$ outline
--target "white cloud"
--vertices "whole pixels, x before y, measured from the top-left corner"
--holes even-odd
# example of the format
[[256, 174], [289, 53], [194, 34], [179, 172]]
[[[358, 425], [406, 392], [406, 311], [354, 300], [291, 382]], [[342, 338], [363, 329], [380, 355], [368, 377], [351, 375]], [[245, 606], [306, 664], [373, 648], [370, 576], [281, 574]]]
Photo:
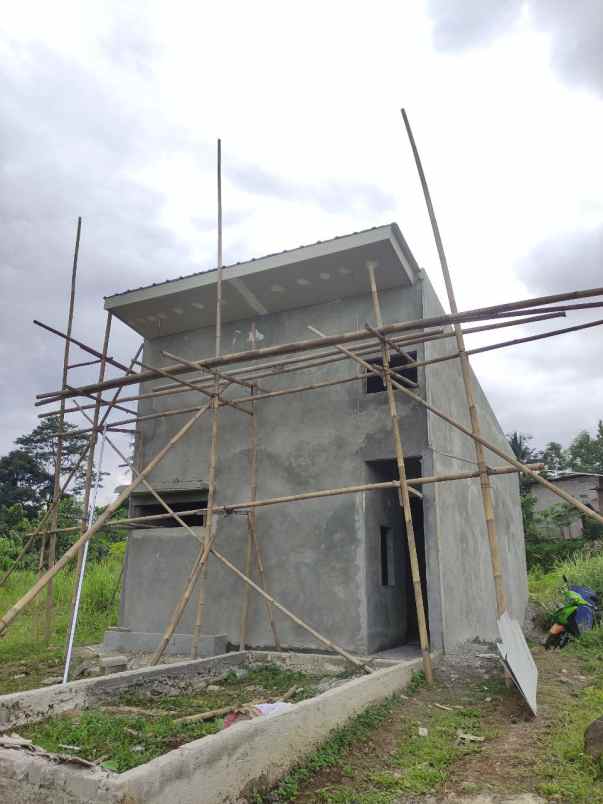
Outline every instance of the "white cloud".
[[[576, 232], [598, 231], [602, 224], [600, 143], [603, 139], [603, 114], [596, 54], [585, 45], [585, 65], [562, 36], [565, 16], [546, 15], [532, 2], [532, 13], [474, 17], [483, 4], [464, 4], [467, 16], [441, 16], [437, 4], [349, 3], [138, 3], [20, 2], [0, 19], [0, 68], [2, 72], [3, 235], [0, 267], [5, 313], [2, 321], [7, 392], [2, 398], [2, 451], [36, 422], [31, 404], [34, 393], [57, 386], [61, 344], [50, 344], [29, 325], [34, 316], [63, 325], [75, 218], [85, 216], [76, 331], [98, 342], [103, 326], [102, 295], [215, 265], [215, 139], [223, 139], [226, 262], [243, 259], [395, 220], [443, 297], [437, 258], [414, 166], [398, 112], [402, 104], [408, 109], [431, 186], [461, 309], [528, 296], [538, 288], [569, 289], [591, 283], [602, 244], [586, 246]], [[564, 386], [541, 344], [475, 358], [476, 369], [507, 429], [531, 430], [541, 442], [595, 423], [597, 382], [581, 359], [583, 338], [566, 336], [563, 358], [574, 365], [570, 386]], [[126, 361], [134, 341], [117, 325], [113, 352]], [[577, 41], [589, 42], [591, 18], [586, 16]], [[554, 287], [543, 278], [545, 262], [555, 277]], [[587, 247], [589, 269], [580, 258]], [[543, 394], [548, 402], [535, 414]]]

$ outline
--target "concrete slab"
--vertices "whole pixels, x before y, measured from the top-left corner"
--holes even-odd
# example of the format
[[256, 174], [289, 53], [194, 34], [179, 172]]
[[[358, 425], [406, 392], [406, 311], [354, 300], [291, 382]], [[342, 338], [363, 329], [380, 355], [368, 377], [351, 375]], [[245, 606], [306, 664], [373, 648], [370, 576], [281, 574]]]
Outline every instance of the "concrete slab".
[[[163, 633], [151, 633], [131, 630], [127, 628], [114, 627], [107, 630], [104, 635], [103, 646], [103, 651], [154, 652], [161, 640]], [[202, 635], [199, 640], [198, 651], [199, 656], [203, 658], [221, 655], [226, 652], [228, 639], [224, 633], [219, 635]], [[166, 650], [167, 655], [174, 655], [191, 656], [192, 634], [175, 634], [170, 641]]]
[[[95, 767], [85, 768], [36, 755], [22, 749], [0, 748], [0, 800], [9, 804], [104, 802], [115, 804], [157, 804], [172, 801], [182, 804], [224, 804], [274, 785], [288, 770], [319, 745], [331, 731], [365, 708], [404, 688], [421, 665], [419, 660], [398, 663], [376, 659], [377, 671], [341, 684], [278, 715], [239, 723], [226, 730], [187, 744], [135, 769], [119, 774]], [[120, 673], [111, 676], [0, 697], [0, 728], [12, 729], [20, 724], [70, 709], [91, 707], [126, 689], [197, 683], [239, 666], [257, 662], [278, 661], [286, 666], [337, 674], [345, 664], [339, 656], [248, 651], [223, 656]]]

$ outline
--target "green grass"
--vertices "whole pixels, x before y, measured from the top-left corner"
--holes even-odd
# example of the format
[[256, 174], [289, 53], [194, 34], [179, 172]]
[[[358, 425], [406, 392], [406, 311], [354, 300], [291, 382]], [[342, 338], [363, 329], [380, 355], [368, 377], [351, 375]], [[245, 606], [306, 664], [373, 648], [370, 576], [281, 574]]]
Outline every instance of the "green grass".
[[104, 767], [122, 773], [184, 744], [219, 731], [223, 725], [222, 718], [197, 723], [179, 724], [174, 721], [180, 717], [233, 705], [275, 698], [295, 685], [301, 688], [294, 700], [302, 700], [315, 694], [318, 677], [283, 669], [275, 665], [266, 665], [250, 670], [242, 678], [231, 672], [216, 685], [220, 690], [162, 697], [123, 695], [117, 703], [156, 710], [166, 709], [166, 716], [156, 717], [121, 715], [106, 712], [101, 709], [84, 711], [76, 716], [60, 716], [20, 729], [19, 733], [47, 751], [74, 754], [90, 761], [101, 761]]
[[297, 671], [286, 670], [274, 664], [270, 664], [249, 670], [243, 678], [239, 678], [236, 673], [231, 672], [217, 684], [221, 689], [209, 692], [205, 688], [196, 693], [170, 695], [159, 698], [152, 695], [143, 696], [139, 693], [126, 693], [121, 695], [118, 704], [142, 708], [161, 709], [176, 711], [181, 715], [217, 709], [227, 706], [254, 701], [258, 702], [277, 697], [289, 691], [291, 687], [296, 686], [297, 692], [287, 700], [291, 702], [298, 702], [317, 694], [316, 685], [324, 677], [310, 675]]
[[221, 720], [176, 725], [170, 717], [153, 718], [116, 716], [100, 711], [84, 711], [76, 718], [63, 716], [20, 730], [20, 735], [33, 740], [36, 745], [53, 752], [73, 754], [91, 761], [101, 761], [103, 767], [119, 772], [123, 772], [153, 759], [185, 743], [218, 731], [224, 725]]
[[[452, 712], [430, 709], [424, 724], [412, 720], [402, 725], [402, 730], [397, 729], [398, 748], [381, 763], [383, 767], [360, 776], [362, 780], [361, 790], [353, 768], [345, 765], [347, 757], [358, 752], [363, 744], [370, 743], [374, 732], [381, 727], [402, 700], [401, 695], [394, 695], [383, 703], [368, 708], [332, 734], [330, 738], [300, 766], [287, 775], [269, 795], [256, 797], [256, 802], [278, 801], [283, 802], [294, 800], [316, 773], [329, 768], [338, 768], [343, 777], [349, 776], [355, 778], [352, 786], [346, 781], [317, 790], [313, 800], [333, 804], [384, 804], [398, 800], [402, 793], [420, 795], [434, 790], [446, 780], [449, 769], [458, 758], [480, 750], [481, 743], [458, 744], [457, 731], [461, 730], [477, 736], [484, 736], [479, 710], [470, 708]], [[405, 692], [414, 691], [424, 683], [419, 673], [413, 684]], [[428, 737], [419, 736], [418, 727], [425, 724], [428, 729]]]
[[558, 722], [546, 741], [545, 750], [537, 764], [536, 773], [539, 780], [536, 787], [538, 793], [557, 800], [581, 803], [603, 801], [603, 785], [601, 781], [601, 769], [584, 751], [584, 730], [603, 710], [603, 687], [599, 685], [583, 689], [571, 705], [561, 707], [558, 713]]
[[537, 569], [532, 570], [529, 575], [529, 588], [532, 596], [549, 611], [557, 607], [561, 600], [561, 590], [564, 585], [563, 576], [565, 574], [571, 584], [591, 586], [603, 601], [603, 553], [591, 555], [585, 552], [581, 552], [568, 559], [557, 563], [552, 570], [547, 572]]
[[255, 799], [255, 804], [262, 804], [262, 802], [283, 802], [292, 800], [299, 793], [301, 785], [310, 780], [313, 775], [324, 769], [338, 766], [343, 756], [351, 749], [368, 741], [373, 733], [388, 717], [401, 700], [400, 695], [394, 695], [382, 703], [370, 706], [339, 729], [334, 730], [330, 737], [321, 745], [320, 749], [310, 755], [303, 764], [291, 771], [272, 792], [266, 795], [258, 794]]
[[[6, 634], [0, 641], [0, 694], [18, 689], [27, 689], [38, 684], [44, 676], [55, 675], [55, 668], [63, 654], [67, 634], [71, 597], [75, 581], [75, 570], [58, 573], [54, 581], [54, 594], [55, 608], [53, 633], [48, 645], [43, 638], [43, 628], [46, 606], [46, 591], [42, 592], [11, 624]], [[75, 644], [92, 644], [101, 641], [105, 630], [118, 621], [119, 594], [112, 600], [121, 569], [121, 557], [115, 556], [104, 561], [91, 563], [87, 566], [83, 587]], [[34, 571], [17, 571], [10, 577], [5, 586], [0, 587], [0, 613], [4, 613], [23, 595], [29, 590], [38, 577]], [[26, 677], [19, 679], [20, 669], [27, 673]]]

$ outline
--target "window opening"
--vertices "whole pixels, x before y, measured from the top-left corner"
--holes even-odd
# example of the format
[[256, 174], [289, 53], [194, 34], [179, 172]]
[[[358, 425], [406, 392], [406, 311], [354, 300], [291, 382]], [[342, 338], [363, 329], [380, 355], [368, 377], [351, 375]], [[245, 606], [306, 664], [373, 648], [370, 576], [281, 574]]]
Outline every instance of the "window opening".
[[[399, 353], [390, 354], [390, 368], [394, 369], [403, 377], [413, 382], [418, 382], [417, 366], [406, 369], [404, 367], [407, 363], [416, 361], [417, 356], [417, 352], [408, 352], [409, 358]], [[365, 381], [366, 385], [366, 394], [372, 394], [386, 391], [382, 376], [372, 373], [367, 372]], [[383, 362], [382, 358], [374, 358], [366, 361], [366, 362], [377, 367], [383, 368]]]
[[[181, 527], [179, 523], [169, 514], [164, 510], [166, 509], [150, 495], [139, 495], [137, 499], [133, 499], [132, 513], [134, 517], [164, 514], [161, 518], [148, 522], [148, 526], [154, 528], [168, 528]], [[207, 507], [207, 493], [186, 491], [184, 492], [171, 492], [165, 493], [157, 492], [176, 513]], [[206, 511], [198, 513], [185, 515], [180, 518], [190, 527], [205, 527]]]
[[380, 526], [381, 552], [381, 574], [382, 586], [395, 587], [395, 574], [394, 569], [395, 565], [394, 558], [394, 546], [392, 529], [390, 527]]

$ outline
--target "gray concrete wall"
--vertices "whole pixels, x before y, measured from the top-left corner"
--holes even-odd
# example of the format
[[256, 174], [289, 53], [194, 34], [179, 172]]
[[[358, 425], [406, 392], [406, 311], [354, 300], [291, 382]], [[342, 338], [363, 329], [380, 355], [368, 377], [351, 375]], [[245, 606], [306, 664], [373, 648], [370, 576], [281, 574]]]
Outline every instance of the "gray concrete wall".
[[[364, 495], [358, 494], [257, 509], [257, 526], [270, 592], [282, 603], [334, 641], [350, 650], [365, 652], [369, 646], [369, 604], [367, 600], [366, 542], [374, 536], [368, 533]], [[359, 483], [370, 477], [366, 461], [394, 457], [390, 422], [385, 394], [366, 395], [361, 381], [257, 403], [258, 447], [258, 499]], [[159, 627], [167, 622], [170, 606], [192, 561], [196, 547], [184, 536], [177, 539], [175, 529], [152, 531], [145, 557], [137, 547], [137, 568], [128, 557], [122, 612], [123, 625], [141, 615]], [[310, 338], [309, 323], [330, 334], [358, 328], [372, 319], [372, 303], [368, 295], [257, 318], [258, 345], [265, 346]], [[221, 409], [217, 475], [217, 503], [233, 503], [249, 499], [248, 470], [249, 420], [244, 414], [230, 409]], [[238, 644], [243, 583], [211, 557], [204, 633], [227, 633], [232, 642]], [[207, 481], [210, 418], [207, 414], [163, 461], [149, 479], [171, 486], [182, 480]], [[145, 362], [152, 365], [171, 362], [161, 356], [162, 348], [187, 358], [201, 358], [214, 352], [214, 329], [204, 329], [145, 342]], [[322, 368], [260, 380], [267, 391], [361, 373], [355, 364], [345, 361]], [[244, 567], [247, 535], [244, 516], [220, 517], [218, 543], [220, 550], [238, 566]], [[422, 455], [426, 441], [426, 416], [421, 407], [404, 402], [399, 411], [403, 439], [408, 454]], [[381, 295], [385, 321], [416, 319], [420, 311], [418, 287], [388, 290]], [[184, 416], [145, 421], [140, 460], [147, 462], [184, 423]], [[273, 644], [263, 602], [251, 593], [249, 616], [249, 642], [256, 647]], [[282, 644], [300, 648], [316, 647], [314, 639], [276, 611], [275, 616]], [[140, 402], [140, 414], [199, 404], [199, 394], [187, 393]], [[252, 320], [225, 325], [223, 332], [223, 352], [248, 348]], [[370, 616], [371, 630], [386, 628], [373, 610]], [[149, 532], [135, 533], [136, 545], [144, 544]], [[182, 627], [190, 629], [190, 610]], [[230, 396], [245, 395], [242, 388]]]
[[[431, 489], [434, 501], [434, 530], [431, 537], [437, 540], [440, 569], [440, 596], [442, 603], [443, 646], [447, 649], [474, 637], [490, 640], [497, 637], [495, 594], [479, 480], [475, 479], [435, 484]], [[512, 615], [522, 622], [527, 602], [527, 582], [524, 540], [517, 475], [491, 477], [499, 544], [509, 602]], [[471, 439], [430, 412], [427, 417], [429, 445], [432, 451], [434, 475], [476, 470], [474, 446]], [[459, 361], [455, 359], [426, 368], [427, 401], [467, 427], [470, 423]], [[510, 452], [505, 436], [474, 374], [473, 376], [482, 434], [502, 449]], [[441, 314], [443, 309], [425, 274], [421, 281], [423, 288], [423, 312], [425, 317]], [[456, 352], [455, 338], [432, 341], [425, 348], [426, 359]], [[506, 465], [503, 460], [486, 450], [487, 463], [492, 466]], [[431, 599], [437, 597], [432, 590]]]

